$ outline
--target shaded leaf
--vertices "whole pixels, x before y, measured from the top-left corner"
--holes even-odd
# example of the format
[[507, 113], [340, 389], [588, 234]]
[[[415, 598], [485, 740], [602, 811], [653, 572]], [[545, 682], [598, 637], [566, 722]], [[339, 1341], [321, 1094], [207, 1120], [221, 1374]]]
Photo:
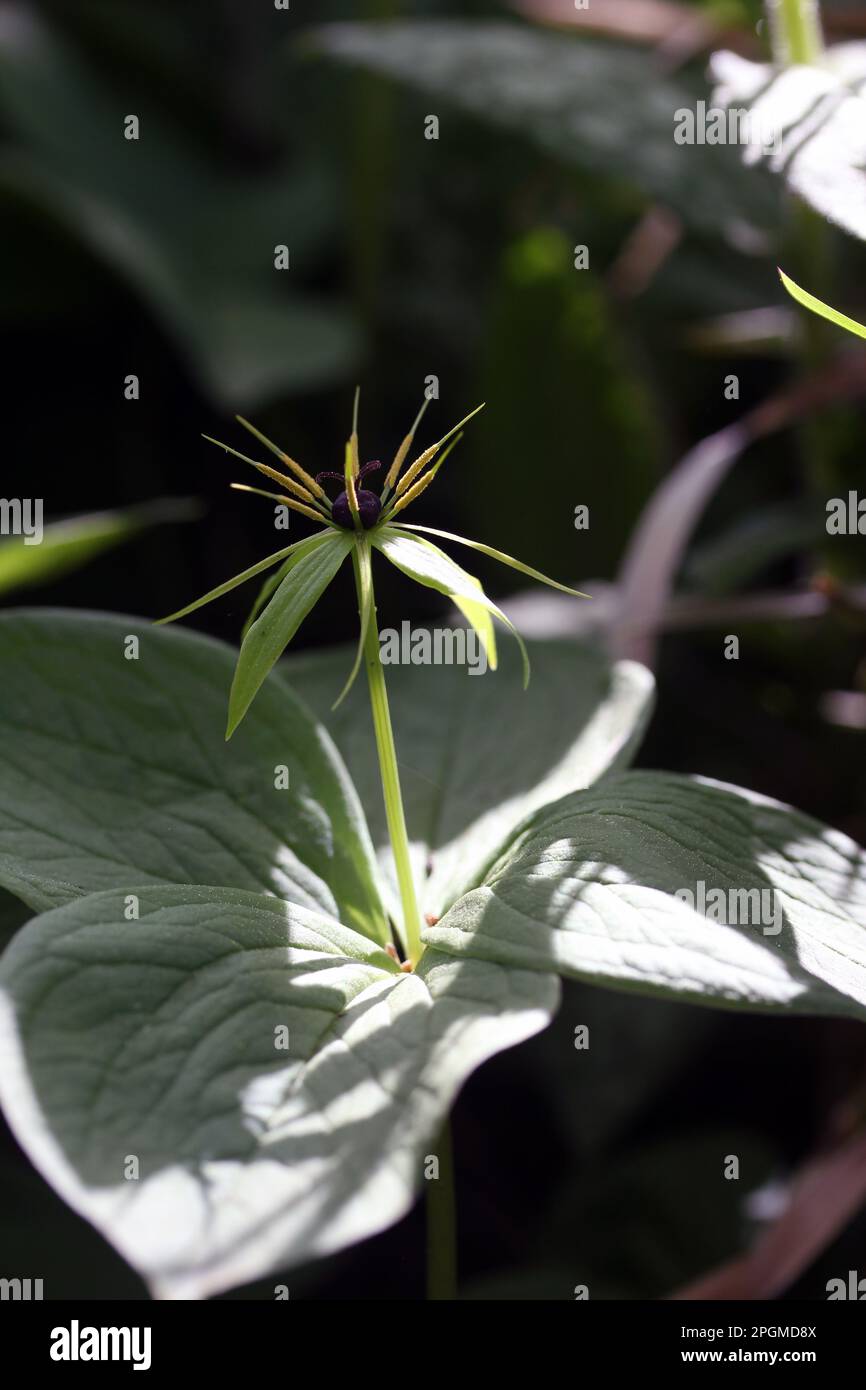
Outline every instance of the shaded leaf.
[[675, 111], [692, 107], [707, 94], [700, 83], [650, 70], [644, 55], [624, 45], [554, 35], [511, 23], [446, 20], [333, 25], [314, 31], [314, 47], [328, 56], [401, 81], [415, 89], [537, 144], [545, 152], [585, 170], [629, 182], [648, 198], [670, 203], [688, 223], [716, 235], [739, 220], [773, 225], [777, 204], [771, 190], [738, 166], [737, 153], [726, 146], [701, 147], [677, 145], [674, 140]]
[[[345, 311], [308, 293], [286, 293], [274, 284], [274, 242], [290, 241], [294, 268], [311, 268], [335, 201], [319, 160], [241, 176], [210, 162], [194, 138], [162, 110], [143, 110], [138, 141], [123, 138], [127, 105], [78, 52], [32, 13], [19, 10], [0, 34], [0, 110], [14, 137], [0, 163], [0, 191], [8, 200], [21, 201], [66, 230], [133, 286], [178, 344], [204, 387], [222, 404], [253, 404], [286, 389], [302, 390], [341, 378], [358, 356], [358, 330]], [[146, 175], [158, 166], [159, 180]]]

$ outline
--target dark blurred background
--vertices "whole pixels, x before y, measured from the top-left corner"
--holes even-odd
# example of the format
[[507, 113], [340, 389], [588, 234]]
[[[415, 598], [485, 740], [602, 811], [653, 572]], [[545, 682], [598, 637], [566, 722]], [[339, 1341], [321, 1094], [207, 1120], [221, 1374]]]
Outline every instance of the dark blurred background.
[[[688, 5], [597, 2], [577, 18], [571, 2], [293, 0], [288, 12], [265, 0], [44, 0], [0, 6], [0, 238], [4, 395], [3, 496], [44, 496], [47, 521], [166, 499], [195, 499], [196, 506], [3, 601], [164, 615], [275, 549], [271, 504], [229, 492], [229, 481], [258, 481], [200, 437], [203, 431], [259, 458], [232, 415], [241, 411], [312, 471], [341, 465], [355, 382], [362, 383], [362, 457], [390, 458], [433, 375], [440, 385], [420, 442], [432, 442], [481, 399], [488, 403], [426, 500], [426, 522], [475, 535], [567, 581], [613, 583], [634, 527], [655, 488], [683, 453], [813, 367], [774, 267], [821, 272], [851, 313], [863, 306], [864, 249], [838, 231], [815, 227], [819, 257], [769, 174], [743, 168], [735, 150], [681, 150], [669, 136], [673, 109], [705, 97], [707, 55], [717, 46], [761, 56], [760, 5], [747, 0]], [[838, 1133], [840, 1108], [862, 1114], [866, 1061], [862, 1028], [837, 1022], [732, 1017], [571, 986], [550, 1032], [488, 1064], [469, 1084], [455, 1111], [462, 1293], [470, 1297], [569, 1298], [575, 1283], [589, 1283], [592, 1297], [661, 1297], [742, 1248], [778, 1210], [779, 1184]], [[789, 618], [750, 627], [738, 662], [722, 662], [720, 628], [704, 624], [665, 637], [659, 654], [659, 706], [639, 763], [714, 776], [782, 798], [866, 841], [864, 620], [857, 606], [838, 603], [812, 622]], [[795, 595], [820, 582], [864, 583], [862, 541], [827, 549], [823, 505], [862, 479], [863, 406], [850, 399], [755, 444], [718, 490], [692, 540], [678, 589], [714, 602], [758, 590]], [[0, 1229], [6, 1263], [45, 1278], [49, 1297], [140, 1298], [143, 1289], [109, 1248], [49, 1192], [6, 1137], [2, 1154]], [[424, 1217], [419, 1209], [392, 1231], [289, 1279], [293, 1297], [400, 1299], [424, 1296]], [[823, 1299], [826, 1279], [866, 1265], [866, 1222], [861, 1217], [798, 1279], [788, 1296]], [[351, 639], [357, 624], [347, 582], [328, 593], [300, 634], [310, 647]], [[390, 568], [377, 579], [380, 614], [424, 620], [443, 610]], [[243, 589], [196, 615], [195, 626], [235, 643], [252, 595]], [[509, 24], [516, 71], [493, 65], [462, 24]], [[862, 9], [826, 6], [832, 36], [863, 37]], [[323, 32], [322, 25], [404, 23], [385, 45], [370, 31]], [[718, 1154], [740, 1153], [749, 1182], [724, 1183]], [[508, 595], [506, 572], [479, 565], [496, 597]], [[575, 1024], [591, 1023], [592, 1052], [574, 1053]], [[580, 53], [579, 83], [555, 58]], [[273, 1280], [229, 1297], [272, 1297]], [[574, 530], [576, 505], [590, 507], [589, 531]], [[274, 269], [274, 246], [289, 247], [290, 270]], [[127, 115], [140, 118], [139, 140], [122, 138]], [[589, 268], [575, 270], [574, 246], [588, 247]], [[727, 375], [739, 377], [739, 400], [725, 399]], [[439, 116], [439, 139], [424, 138], [429, 115]], [[444, 25], [430, 44], [416, 23]], [[138, 377], [138, 400], [124, 396], [128, 375]]]

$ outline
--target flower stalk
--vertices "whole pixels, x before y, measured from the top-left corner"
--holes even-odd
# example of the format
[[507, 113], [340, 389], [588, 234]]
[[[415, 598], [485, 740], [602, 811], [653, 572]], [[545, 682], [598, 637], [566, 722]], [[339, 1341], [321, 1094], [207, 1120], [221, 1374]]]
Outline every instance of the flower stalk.
[[[368, 612], [367, 624], [363, 642], [363, 657], [367, 675], [388, 830], [394, 859], [403, 915], [404, 946], [407, 958], [413, 967], [418, 963], [422, 952], [420, 915], [415, 890], [404, 810], [384, 672], [381, 661], [375, 599], [371, 591], [366, 597]], [[352, 553], [360, 616], [363, 622], [365, 602], [362, 579], [362, 561], [357, 550]], [[365, 538], [361, 543], [369, 546]]]

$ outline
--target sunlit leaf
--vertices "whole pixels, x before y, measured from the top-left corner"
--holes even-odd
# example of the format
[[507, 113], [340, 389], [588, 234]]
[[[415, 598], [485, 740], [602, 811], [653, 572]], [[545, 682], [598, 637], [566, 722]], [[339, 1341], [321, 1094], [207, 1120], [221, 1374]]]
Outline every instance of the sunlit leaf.
[[329, 917], [270, 898], [214, 888], [144, 886], [139, 920], [126, 920], [123, 891], [95, 894], [45, 915], [21, 930], [0, 966], [0, 1095], [16, 1137], [42, 1172], [72, 1206], [96, 1225], [163, 1298], [196, 1299], [329, 1253], [373, 1234], [400, 1218], [413, 1202], [443, 1119], [463, 1082], [484, 1060], [543, 1028], [556, 1005], [559, 983], [549, 975], [449, 959], [431, 950], [413, 975], [401, 974], [382, 950]]
[[866, 98], [863, 85], [866, 78], [866, 43], [849, 43], [828, 49], [817, 66], [796, 65], [782, 70], [768, 64], [751, 62], [729, 51], [714, 54], [711, 71], [718, 84], [712, 100], [732, 113], [742, 113], [737, 137], [746, 160], [753, 166], [763, 164], [785, 181], [789, 188], [829, 219], [860, 239], [866, 237]]
[[464, 896], [424, 935], [437, 949], [523, 968], [550, 970], [610, 986], [719, 1006], [866, 1018], [866, 852], [845, 836], [796, 811], [754, 793], [697, 778], [650, 772], [623, 773], [540, 811], [479, 886]]

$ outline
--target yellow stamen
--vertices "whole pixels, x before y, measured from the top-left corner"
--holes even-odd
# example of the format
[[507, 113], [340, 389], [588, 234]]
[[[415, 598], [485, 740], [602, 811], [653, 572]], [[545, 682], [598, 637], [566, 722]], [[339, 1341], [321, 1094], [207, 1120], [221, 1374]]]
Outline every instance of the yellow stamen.
[[234, 417], [267, 448], [279, 458], [286, 466], [290, 468], [316, 498], [324, 499], [327, 495], [321, 485], [310, 475], [299, 464], [265, 436], [259, 430], [243, 417], [239, 416]]
[[385, 519], [389, 520], [394, 515], [406, 507], [430, 485], [435, 477], [438, 469], [434, 467], [425, 474], [398, 499], [388, 513]]
[[276, 470], [267, 465], [255, 462], [253, 466], [264, 475], [279, 483], [295, 496], [310, 504], [316, 504], [317, 499], [312, 496], [308, 490]]
[[419, 424], [430, 402], [430, 397], [425, 396], [422, 406], [409, 432], [400, 444], [385, 480], [383, 495], [387, 494], [394, 487], [405, 459], [412, 444]]
[[[314, 498], [308, 490], [284, 475], [239, 452], [232, 447], [207, 435], [202, 435], [204, 439], [218, 446], [228, 453], [244, 462], [278, 482], [304, 500], [321, 507], [322, 515], [329, 515], [329, 511], [325, 511], [325, 507]], [[327, 495], [323, 493], [324, 498], [327, 505]]]
[[[344, 471], [347, 497], [349, 502], [350, 511], [357, 530], [361, 529], [360, 518], [353, 467], [357, 454], [357, 443], [353, 453], [352, 438], [346, 444]], [[351, 437], [357, 441], [356, 433]]]
[[399, 489], [392, 505], [385, 510], [381, 519], [386, 522], [397, 512], [403, 509], [431, 483], [451, 452], [463, 438], [462, 432], [452, 439], [442, 455], [421, 479], [400, 497]]
[[280, 496], [243, 484], [233, 483], [229, 485], [234, 489], [251, 493], [270, 498], [274, 498], [290, 508], [320, 523], [324, 519], [321, 513], [309, 507], [286, 496]]
[[353, 427], [348, 447], [351, 454], [351, 466], [353, 479], [358, 476], [360, 467], [359, 460], [358, 417], [359, 408], [360, 386], [358, 386], [355, 393], [353, 411]]
[[423, 452], [413, 463], [397, 484], [396, 493], [398, 497], [404, 494], [424, 467], [433, 459], [440, 448], [465, 424], [484, 407], [482, 403], [449, 431], [436, 443]]

